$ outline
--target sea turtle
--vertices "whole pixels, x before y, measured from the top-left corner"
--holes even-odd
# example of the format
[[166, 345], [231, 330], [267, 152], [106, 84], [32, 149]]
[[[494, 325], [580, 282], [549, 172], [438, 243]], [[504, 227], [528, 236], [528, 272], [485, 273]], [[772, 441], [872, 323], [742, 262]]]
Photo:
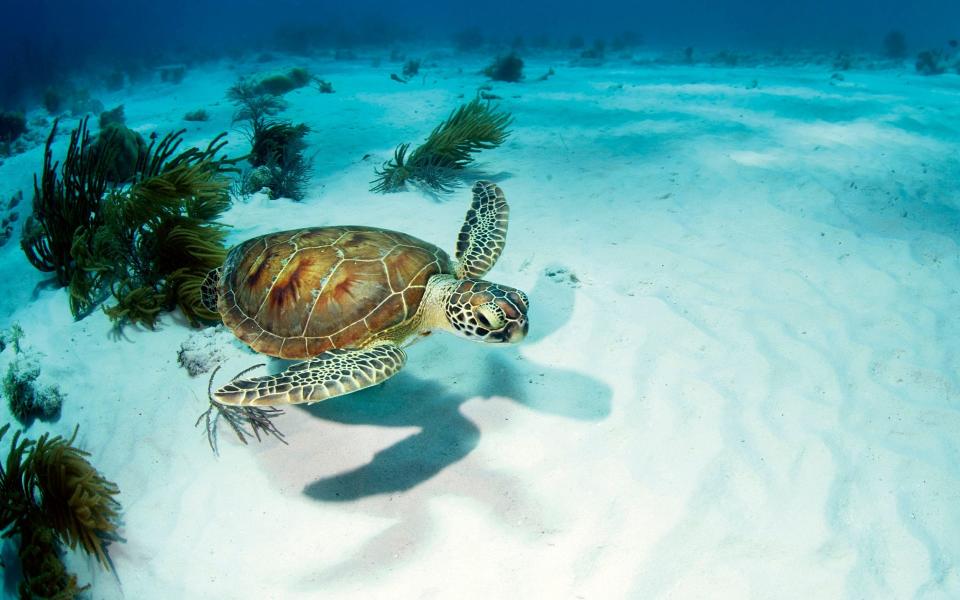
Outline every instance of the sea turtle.
[[520, 290], [478, 279], [492, 268], [504, 247], [508, 221], [508, 204], [498, 185], [480, 180], [472, 186], [473, 200], [457, 240], [454, 261], [440, 248], [404, 233], [363, 226], [339, 226], [297, 229], [264, 235], [246, 241], [231, 249], [222, 267], [208, 274], [202, 289], [203, 301], [244, 342], [258, 352], [285, 359], [304, 359], [279, 374], [231, 381], [212, 395], [220, 405], [264, 406], [315, 402], [347, 394], [382, 382], [397, 373], [405, 363], [404, 343], [439, 328], [470, 339], [493, 343], [518, 343], [528, 332], [528, 297]]

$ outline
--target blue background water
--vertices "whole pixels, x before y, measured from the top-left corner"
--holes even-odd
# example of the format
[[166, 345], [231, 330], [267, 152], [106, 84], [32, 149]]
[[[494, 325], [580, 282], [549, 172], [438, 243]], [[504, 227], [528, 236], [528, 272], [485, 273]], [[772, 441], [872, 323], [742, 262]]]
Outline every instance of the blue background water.
[[194, 0], [134, 0], [127, 2], [104, 0], [7, 2], [2, 7], [0, 25], [0, 102], [7, 106], [23, 100], [24, 92], [93, 62], [178, 60], [246, 49], [312, 43], [340, 46], [368, 42], [384, 43], [395, 39], [448, 41], [454, 32], [477, 26], [486, 39], [510, 40], [519, 34], [531, 39], [545, 34], [564, 45], [571, 35], [582, 35], [589, 44], [595, 37], [608, 37], [627, 31], [638, 33], [649, 46], [721, 49], [814, 47], [843, 50], [880, 50], [884, 33], [896, 29], [905, 33], [911, 54], [929, 47], [941, 47], [951, 38], [960, 36], [960, 2], [953, 0], [895, 0], [832, 0], [760, 2], [754, 0], [643, 2], [608, 0], [589, 2], [509, 1], [463, 2], [356, 0], [349, 3], [296, 0], [239, 0], [232, 2], [205, 2]]

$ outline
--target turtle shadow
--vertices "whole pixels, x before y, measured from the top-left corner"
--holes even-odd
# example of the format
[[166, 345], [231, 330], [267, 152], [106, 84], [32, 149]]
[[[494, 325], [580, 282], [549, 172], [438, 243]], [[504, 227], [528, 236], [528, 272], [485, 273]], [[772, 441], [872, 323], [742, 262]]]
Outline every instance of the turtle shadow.
[[[581, 374], [556, 370], [525, 375], [500, 353], [490, 353], [483, 362], [484, 376], [474, 394], [457, 394], [437, 382], [401, 372], [384, 386], [301, 408], [313, 417], [342, 424], [395, 428], [416, 427], [419, 431], [376, 453], [368, 463], [350, 470], [319, 479], [305, 486], [302, 492], [312, 499], [329, 502], [345, 502], [371, 496], [407, 491], [439, 474], [444, 469], [466, 458], [480, 443], [481, 429], [462, 412], [462, 406], [472, 398], [506, 398], [535, 411], [583, 421], [601, 420], [609, 415], [611, 392], [607, 386]], [[553, 382], [548, 388], [535, 379], [546, 379]], [[568, 390], [566, 394], [555, 394], [556, 389]]]
[[[466, 415], [488, 415], [497, 412], [496, 405], [487, 410], [477, 404], [477, 394], [460, 394], [454, 391], [460, 387], [445, 386], [432, 380], [401, 372], [382, 386], [302, 408], [312, 416], [349, 425], [405, 428], [416, 427], [418, 431], [375, 453], [366, 464], [315, 481], [303, 487], [303, 494], [316, 501], [343, 504], [346, 511], [354, 510], [388, 519], [392, 523], [367, 539], [353, 552], [336, 562], [304, 576], [302, 585], [312, 589], [325, 582], [377, 573], [378, 565], [397, 563], [397, 559], [412, 560], [430, 544], [436, 523], [430, 508], [432, 498], [454, 496], [468, 499], [505, 523], [513, 525], [512, 534], [536, 539], [546, 527], [537, 503], [527, 500], [521, 477], [468, 458], [481, 442], [482, 427]], [[477, 357], [477, 368], [485, 370], [480, 384], [469, 389], [496, 396], [498, 400], [520, 388], [523, 372], [514, 366], [508, 353], [477, 347], [476, 352], [487, 352], [487, 359]], [[447, 469], [460, 462], [456, 470]]]
[[[359, 548], [340, 560], [305, 576], [300, 584], [311, 589], [327, 581], [378, 573], [378, 565], [395, 563], [400, 556], [410, 562], [431, 543], [436, 522], [430, 508], [432, 498], [453, 496], [466, 498], [511, 527], [511, 534], [535, 541], [550, 524], [544, 521], [540, 502], [529, 499], [522, 476], [469, 457], [480, 444], [483, 431], [510, 417], [500, 412], [512, 402], [524, 410], [580, 421], [597, 422], [610, 414], [613, 390], [599, 379], [529, 359], [523, 355], [523, 348], [491, 348], [440, 335], [426, 343], [433, 345], [428, 356], [422, 356], [417, 368], [423, 378], [409, 368], [379, 386], [312, 405], [300, 406], [296, 409], [322, 420], [358, 427], [415, 430], [410, 434], [375, 452], [363, 465], [345, 467], [312, 481], [309, 472], [301, 480], [302, 494], [318, 502], [340, 504], [344, 510], [377, 515], [393, 523], [364, 541]], [[574, 290], [549, 279], [543, 272], [531, 292], [535, 322], [528, 338], [533, 342], [551, 344], [546, 338], [570, 321], [575, 301]], [[332, 459], [343, 464], [340, 457], [364, 454], [370, 446], [369, 432], [356, 439], [348, 432], [329, 431], [325, 441], [310, 435], [318, 449], [302, 449], [304, 458], [326, 451], [338, 441], [351, 447], [334, 449]], [[451, 375], [451, 362], [444, 358], [455, 352], [471, 369], [461, 375]], [[453, 378], [458, 382], [452, 386], [439, 383]], [[538, 303], [537, 294], [544, 294], [544, 303]]]
[[402, 372], [382, 386], [302, 408], [314, 417], [343, 424], [385, 427], [418, 427], [420, 431], [376, 453], [369, 463], [357, 468], [315, 481], [304, 488], [304, 494], [316, 500], [339, 502], [375, 495], [408, 490], [432, 477], [447, 467], [463, 459], [478, 445], [480, 429], [460, 412], [460, 406], [470, 398], [452, 393], [437, 383]]
[[[471, 399], [505, 398], [534, 411], [581, 421], [599, 421], [611, 414], [612, 390], [603, 382], [583, 374], [523, 359], [518, 353], [474, 346], [463, 351], [474, 355], [468, 362], [479, 365], [480, 377], [468, 394], [457, 393], [433, 380], [421, 379], [404, 370], [381, 386], [299, 408], [316, 418], [348, 425], [362, 425], [391, 428], [416, 427], [419, 431], [376, 453], [368, 464], [317, 480], [305, 486], [303, 493], [316, 501], [343, 502], [375, 495], [406, 491], [426, 481], [467, 456], [479, 443], [481, 432], [478, 426], [464, 415], [461, 407]], [[533, 329], [531, 338], [538, 342], [566, 323], [573, 311], [574, 290], [554, 283], [542, 274], [533, 291], [550, 291], [552, 301], [544, 326]]]
[[[546, 273], [566, 268], [556, 263], [549, 263], [539, 274], [534, 286], [528, 295], [531, 300], [531, 330], [525, 341], [529, 343], [540, 342], [565, 326], [572, 317], [575, 303], [575, 287], [557, 282]], [[546, 298], [551, 299], [546, 305], [541, 302]]]

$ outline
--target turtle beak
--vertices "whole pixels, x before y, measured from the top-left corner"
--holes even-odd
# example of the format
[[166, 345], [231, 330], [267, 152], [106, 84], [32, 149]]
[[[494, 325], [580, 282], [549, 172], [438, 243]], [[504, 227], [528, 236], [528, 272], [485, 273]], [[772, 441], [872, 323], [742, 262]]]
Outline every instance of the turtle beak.
[[512, 322], [508, 324], [504, 333], [504, 339], [509, 343], [517, 343], [524, 339], [528, 331], [529, 324], [526, 318], [516, 322]]

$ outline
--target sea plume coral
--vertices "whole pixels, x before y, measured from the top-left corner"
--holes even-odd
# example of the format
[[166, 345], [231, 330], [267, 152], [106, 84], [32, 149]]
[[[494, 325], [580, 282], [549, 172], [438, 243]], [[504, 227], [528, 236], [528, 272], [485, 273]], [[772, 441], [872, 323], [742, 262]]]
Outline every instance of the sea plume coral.
[[239, 107], [233, 121], [247, 121], [247, 136], [251, 144], [251, 152], [248, 158], [253, 168], [242, 175], [238, 192], [242, 195], [248, 195], [266, 188], [271, 199], [284, 197], [302, 201], [305, 194], [305, 187], [310, 177], [310, 165], [303, 153], [306, 147], [305, 138], [310, 129], [304, 124], [297, 124], [273, 118], [286, 104], [276, 95], [265, 93], [246, 79], [242, 79], [228, 91], [228, 98]]
[[27, 131], [26, 124], [26, 119], [22, 113], [14, 112], [0, 112], [0, 142], [13, 142]]
[[[100, 474], [87, 459], [89, 454], [73, 446], [77, 433], [76, 428], [70, 440], [45, 434], [35, 442], [15, 433], [5, 462], [0, 468], [0, 527], [3, 537], [20, 536], [19, 554], [23, 579], [19, 587], [22, 598], [75, 598], [83, 588], [77, 588], [76, 577], [66, 571], [59, 554], [60, 543], [74, 549], [78, 547], [95, 557], [104, 568], [110, 569], [106, 546], [109, 542], [116, 539], [120, 506], [116, 498], [119, 488]], [[0, 428], [0, 440], [9, 431], [9, 424]]]
[[[66, 156], [62, 164], [54, 161], [51, 148], [59, 122], [55, 120], [46, 143], [43, 166], [39, 176], [34, 176], [34, 193], [32, 214], [25, 222], [21, 246], [30, 263], [39, 270], [53, 273], [59, 286], [81, 284], [86, 275], [78, 268], [73, 256], [74, 243], [77, 236], [87, 235], [100, 225], [100, 200], [109, 187], [107, 179], [108, 165], [112, 157], [110, 151], [94, 152], [91, 148], [86, 117], [72, 133]], [[75, 317], [84, 314], [90, 307], [71, 297], [71, 309]]]
[[111, 194], [103, 201], [103, 224], [86, 246], [90, 252], [81, 256], [80, 262], [88, 272], [97, 274], [95, 287], [108, 286], [117, 303], [106, 308], [106, 313], [117, 323], [143, 323], [151, 328], [160, 313], [178, 306], [191, 323], [217, 320], [218, 316], [206, 309], [200, 301], [199, 289], [206, 273], [222, 264], [225, 257], [225, 226], [215, 221], [229, 206], [228, 180], [222, 175], [234, 169], [235, 160], [216, 156], [226, 143], [221, 133], [203, 150], [193, 148], [177, 153], [184, 131], [179, 131], [153, 142], [143, 155], [137, 169], [138, 177], [129, 189]]
[[46, 522], [71, 549], [80, 548], [97, 559], [104, 567], [109, 568], [104, 542], [114, 537], [116, 532], [116, 521], [119, 515], [119, 504], [114, 497], [119, 493], [119, 488], [100, 474], [87, 460], [89, 454], [72, 446], [77, 434], [76, 429], [69, 440], [57, 436], [51, 439], [47, 433], [41, 436], [31, 450], [29, 467], [32, 472], [31, 483], [40, 499], [39, 505]]
[[495, 81], [514, 82], [520, 81], [523, 77], [522, 73], [524, 62], [515, 52], [504, 56], [499, 56], [487, 67], [483, 71], [484, 75]]
[[456, 184], [457, 172], [469, 166], [474, 160], [473, 154], [485, 149], [495, 148], [504, 142], [509, 134], [508, 128], [512, 120], [510, 113], [499, 111], [478, 97], [452, 112], [449, 117], [434, 129], [423, 144], [408, 153], [410, 144], [400, 144], [395, 150], [393, 158], [376, 171], [377, 178], [372, 182], [372, 191], [383, 193], [399, 191], [407, 181], [414, 181], [438, 191], [450, 191]]
[[921, 51], [918, 55], [915, 62], [915, 68], [917, 72], [923, 75], [939, 75], [946, 72], [946, 65], [943, 59], [943, 52], [939, 49]]
[[154, 135], [150, 144], [135, 148], [128, 158], [134, 161], [124, 175], [131, 180], [127, 187], [110, 186], [123, 136], [110, 133], [111, 125], [101, 135], [97, 144], [90, 141], [86, 119], [74, 130], [62, 168], [52, 157], [51, 145], [56, 133], [56, 122], [50, 132], [41, 174], [35, 178], [33, 213], [25, 225], [21, 245], [29, 261], [40, 270], [55, 273], [57, 283], [68, 288], [71, 312], [80, 319], [112, 294], [118, 302], [105, 310], [116, 323], [137, 322], [152, 326], [160, 312], [179, 306], [191, 322], [218, 318], [200, 305], [198, 289], [207, 271], [220, 265], [225, 255], [225, 226], [215, 221], [230, 204], [227, 173], [235, 171], [236, 160], [218, 155], [226, 144], [224, 133], [215, 138], [203, 149], [193, 147], [180, 151], [184, 129], [159, 138]]

